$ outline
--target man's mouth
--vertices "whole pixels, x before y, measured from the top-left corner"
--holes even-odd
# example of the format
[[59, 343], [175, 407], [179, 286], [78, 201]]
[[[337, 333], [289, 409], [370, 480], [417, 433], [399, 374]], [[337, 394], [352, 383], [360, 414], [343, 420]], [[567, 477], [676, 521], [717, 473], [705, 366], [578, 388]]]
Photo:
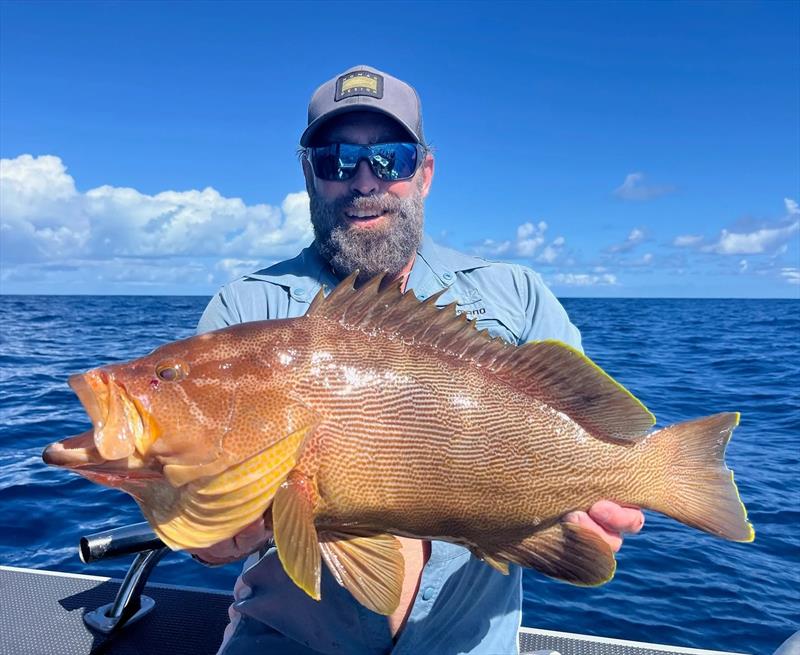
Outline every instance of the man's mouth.
[[379, 209], [371, 209], [367, 210], [353, 210], [345, 211], [344, 213], [347, 219], [352, 222], [363, 223], [368, 223], [377, 220], [386, 216], [386, 212]]

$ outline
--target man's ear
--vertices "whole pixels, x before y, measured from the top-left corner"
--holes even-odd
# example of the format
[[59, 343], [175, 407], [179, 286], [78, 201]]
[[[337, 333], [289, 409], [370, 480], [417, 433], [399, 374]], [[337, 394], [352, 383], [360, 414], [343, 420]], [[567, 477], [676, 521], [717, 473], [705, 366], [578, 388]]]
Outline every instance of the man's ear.
[[305, 180], [306, 188], [309, 195], [313, 192], [314, 186], [314, 174], [310, 163], [306, 157], [303, 155], [301, 159], [303, 172]]
[[434, 157], [429, 151], [426, 155], [421, 168], [422, 180], [422, 193], [423, 197], [427, 197], [432, 183], [434, 172]]

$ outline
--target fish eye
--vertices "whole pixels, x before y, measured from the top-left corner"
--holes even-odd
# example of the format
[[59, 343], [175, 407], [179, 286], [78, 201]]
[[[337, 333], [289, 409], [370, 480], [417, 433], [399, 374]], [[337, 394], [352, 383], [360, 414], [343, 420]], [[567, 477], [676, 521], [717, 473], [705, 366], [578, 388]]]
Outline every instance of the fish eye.
[[184, 364], [180, 362], [168, 361], [163, 361], [156, 365], [156, 374], [159, 379], [169, 382], [175, 382], [185, 378], [188, 373], [188, 367]]

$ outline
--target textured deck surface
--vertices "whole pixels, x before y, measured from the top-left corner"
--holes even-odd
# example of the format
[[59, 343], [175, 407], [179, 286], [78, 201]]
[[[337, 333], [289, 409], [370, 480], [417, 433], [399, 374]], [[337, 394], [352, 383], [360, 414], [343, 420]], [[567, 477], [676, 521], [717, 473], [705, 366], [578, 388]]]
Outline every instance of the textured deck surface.
[[119, 581], [93, 577], [46, 573], [0, 567], [0, 655], [82, 655], [86, 654], [133, 655], [211, 655], [217, 651], [227, 619], [227, 609], [232, 599], [228, 594], [176, 588], [160, 585], [148, 585], [145, 593], [156, 601], [155, 609], [135, 624], [128, 626], [113, 640], [93, 631], [84, 624], [83, 615], [102, 605], [113, 601], [119, 586]]
[[[84, 614], [114, 600], [120, 581], [105, 578], [39, 571], [0, 566], [0, 655], [211, 655], [217, 651], [227, 619], [227, 609], [232, 597], [224, 592], [153, 584], [147, 586], [145, 593], [156, 601], [156, 607], [151, 613], [110, 639], [89, 629], [82, 620]], [[557, 651], [561, 655], [660, 655], [675, 653], [725, 655], [719, 652], [663, 647], [523, 628], [520, 637], [521, 653]]]

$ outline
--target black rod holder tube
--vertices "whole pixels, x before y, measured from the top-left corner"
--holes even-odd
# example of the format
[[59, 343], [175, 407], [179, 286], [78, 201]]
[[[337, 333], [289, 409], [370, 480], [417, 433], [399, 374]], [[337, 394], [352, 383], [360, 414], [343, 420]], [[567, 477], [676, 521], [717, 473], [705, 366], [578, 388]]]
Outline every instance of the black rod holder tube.
[[117, 557], [148, 550], [164, 549], [165, 545], [154, 533], [147, 522], [143, 522], [81, 537], [79, 547], [80, 560], [84, 563], [89, 563], [104, 558]]
[[169, 548], [163, 547], [146, 553], [140, 552], [129, 569], [116, 597], [111, 609], [107, 615], [111, 619], [118, 619], [120, 624], [124, 624], [128, 619], [140, 609], [140, 597], [151, 571]]

